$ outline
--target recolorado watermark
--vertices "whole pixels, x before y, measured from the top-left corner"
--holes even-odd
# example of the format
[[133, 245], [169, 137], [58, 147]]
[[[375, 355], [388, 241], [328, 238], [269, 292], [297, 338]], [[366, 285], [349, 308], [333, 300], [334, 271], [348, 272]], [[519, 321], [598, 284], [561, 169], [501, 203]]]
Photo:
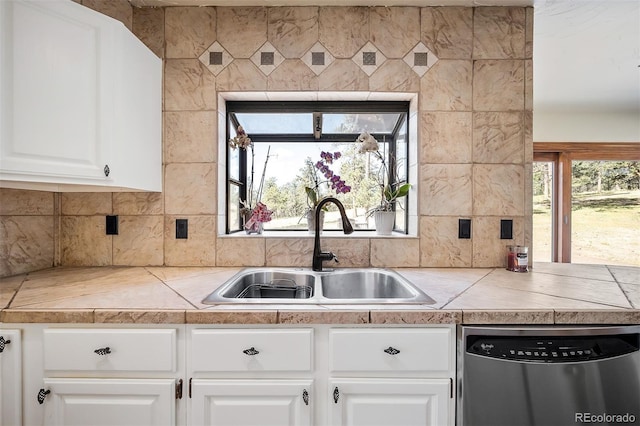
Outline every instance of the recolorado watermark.
[[606, 414], [608, 413], [599, 414], [584, 412], [582, 413], [575, 413], [574, 422], [577, 423], [618, 423], [622, 424], [627, 423], [635, 423], [636, 419], [635, 415], [630, 413], [620, 414]]

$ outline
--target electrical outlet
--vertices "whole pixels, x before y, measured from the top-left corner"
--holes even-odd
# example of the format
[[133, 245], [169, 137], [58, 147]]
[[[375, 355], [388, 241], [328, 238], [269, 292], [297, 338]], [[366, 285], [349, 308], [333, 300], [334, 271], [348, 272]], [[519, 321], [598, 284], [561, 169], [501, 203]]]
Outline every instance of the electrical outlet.
[[513, 221], [510, 219], [504, 219], [500, 221], [500, 238], [503, 239], [513, 239]]
[[176, 239], [187, 239], [188, 237], [188, 219], [176, 219]]
[[471, 237], [471, 219], [459, 219], [459, 229], [458, 238], [461, 239], [470, 239]]
[[118, 235], [118, 216], [116, 215], [107, 215], [106, 218], [106, 235]]

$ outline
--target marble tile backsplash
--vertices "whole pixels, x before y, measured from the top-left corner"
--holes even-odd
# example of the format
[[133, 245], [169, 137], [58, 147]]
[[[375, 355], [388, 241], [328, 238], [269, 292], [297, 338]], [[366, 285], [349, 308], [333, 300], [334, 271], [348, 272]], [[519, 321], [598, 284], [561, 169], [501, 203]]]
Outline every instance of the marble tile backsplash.
[[[132, 8], [126, 0], [75, 0], [124, 22], [155, 54], [164, 59], [164, 112], [163, 135], [164, 189], [162, 193], [51, 193], [0, 188], [0, 277], [61, 265], [276, 266], [310, 266], [312, 238], [224, 236], [218, 214], [218, 170], [222, 166], [217, 147], [225, 106], [217, 104], [219, 92], [296, 92], [313, 94], [327, 92], [401, 93], [417, 95], [418, 173], [417, 187], [419, 220], [413, 237], [324, 237], [323, 247], [335, 251], [344, 267], [490, 267], [503, 265], [505, 244], [531, 244], [532, 96], [532, 72], [533, 8], [515, 7], [202, 7]], [[472, 239], [457, 239], [459, 218], [472, 218]], [[514, 240], [499, 240], [500, 219], [513, 219]], [[119, 215], [119, 235], [105, 235], [105, 215]], [[189, 220], [189, 239], [175, 239], [175, 219]], [[268, 66], [270, 52], [278, 63]]]

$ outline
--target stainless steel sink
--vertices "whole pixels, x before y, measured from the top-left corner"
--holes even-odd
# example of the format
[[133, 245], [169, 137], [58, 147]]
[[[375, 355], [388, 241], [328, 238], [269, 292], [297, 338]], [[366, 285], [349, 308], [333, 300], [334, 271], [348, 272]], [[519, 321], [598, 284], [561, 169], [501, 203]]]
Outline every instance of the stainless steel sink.
[[203, 304], [234, 303], [282, 303], [282, 299], [292, 303], [310, 299], [314, 294], [316, 277], [311, 273], [300, 270], [291, 270], [268, 268], [252, 269], [242, 271], [223, 284], [220, 288], [212, 293], [203, 300]]
[[363, 269], [350, 271], [344, 270], [331, 274], [323, 275], [321, 279], [322, 295], [329, 299], [347, 299], [352, 303], [390, 303], [435, 303], [435, 301], [422, 292], [397, 273], [386, 270]]
[[333, 271], [316, 272], [303, 268], [248, 268], [238, 273], [203, 300], [203, 304], [223, 304], [228, 303], [251, 304], [410, 304], [433, 304], [435, 301], [397, 273], [389, 270], [368, 268], [356, 269], [340, 269]]

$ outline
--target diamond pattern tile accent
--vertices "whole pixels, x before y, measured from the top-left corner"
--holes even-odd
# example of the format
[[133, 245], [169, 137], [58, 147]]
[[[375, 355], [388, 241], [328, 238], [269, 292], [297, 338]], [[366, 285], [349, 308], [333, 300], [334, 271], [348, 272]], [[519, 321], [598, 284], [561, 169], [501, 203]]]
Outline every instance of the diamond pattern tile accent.
[[412, 69], [417, 74], [421, 77], [438, 61], [438, 59], [435, 54], [428, 49], [423, 43], [418, 43], [403, 59]]
[[199, 59], [214, 75], [217, 75], [233, 61], [233, 58], [220, 43], [216, 41], [203, 52]]
[[314, 46], [305, 53], [301, 59], [313, 72], [317, 75], [321, 74], [335, 59], [329, 52], [321, 43], [317, 42]]
[[367, 75], [371, 76], [387, 59], [371, 42], [368, 42], [352, 59]]
[[284, 57], [271, 43], [267, 41], [262, 46], [250, 59], [264, 74], [268, 76], [272, 72], [284, 61]]

